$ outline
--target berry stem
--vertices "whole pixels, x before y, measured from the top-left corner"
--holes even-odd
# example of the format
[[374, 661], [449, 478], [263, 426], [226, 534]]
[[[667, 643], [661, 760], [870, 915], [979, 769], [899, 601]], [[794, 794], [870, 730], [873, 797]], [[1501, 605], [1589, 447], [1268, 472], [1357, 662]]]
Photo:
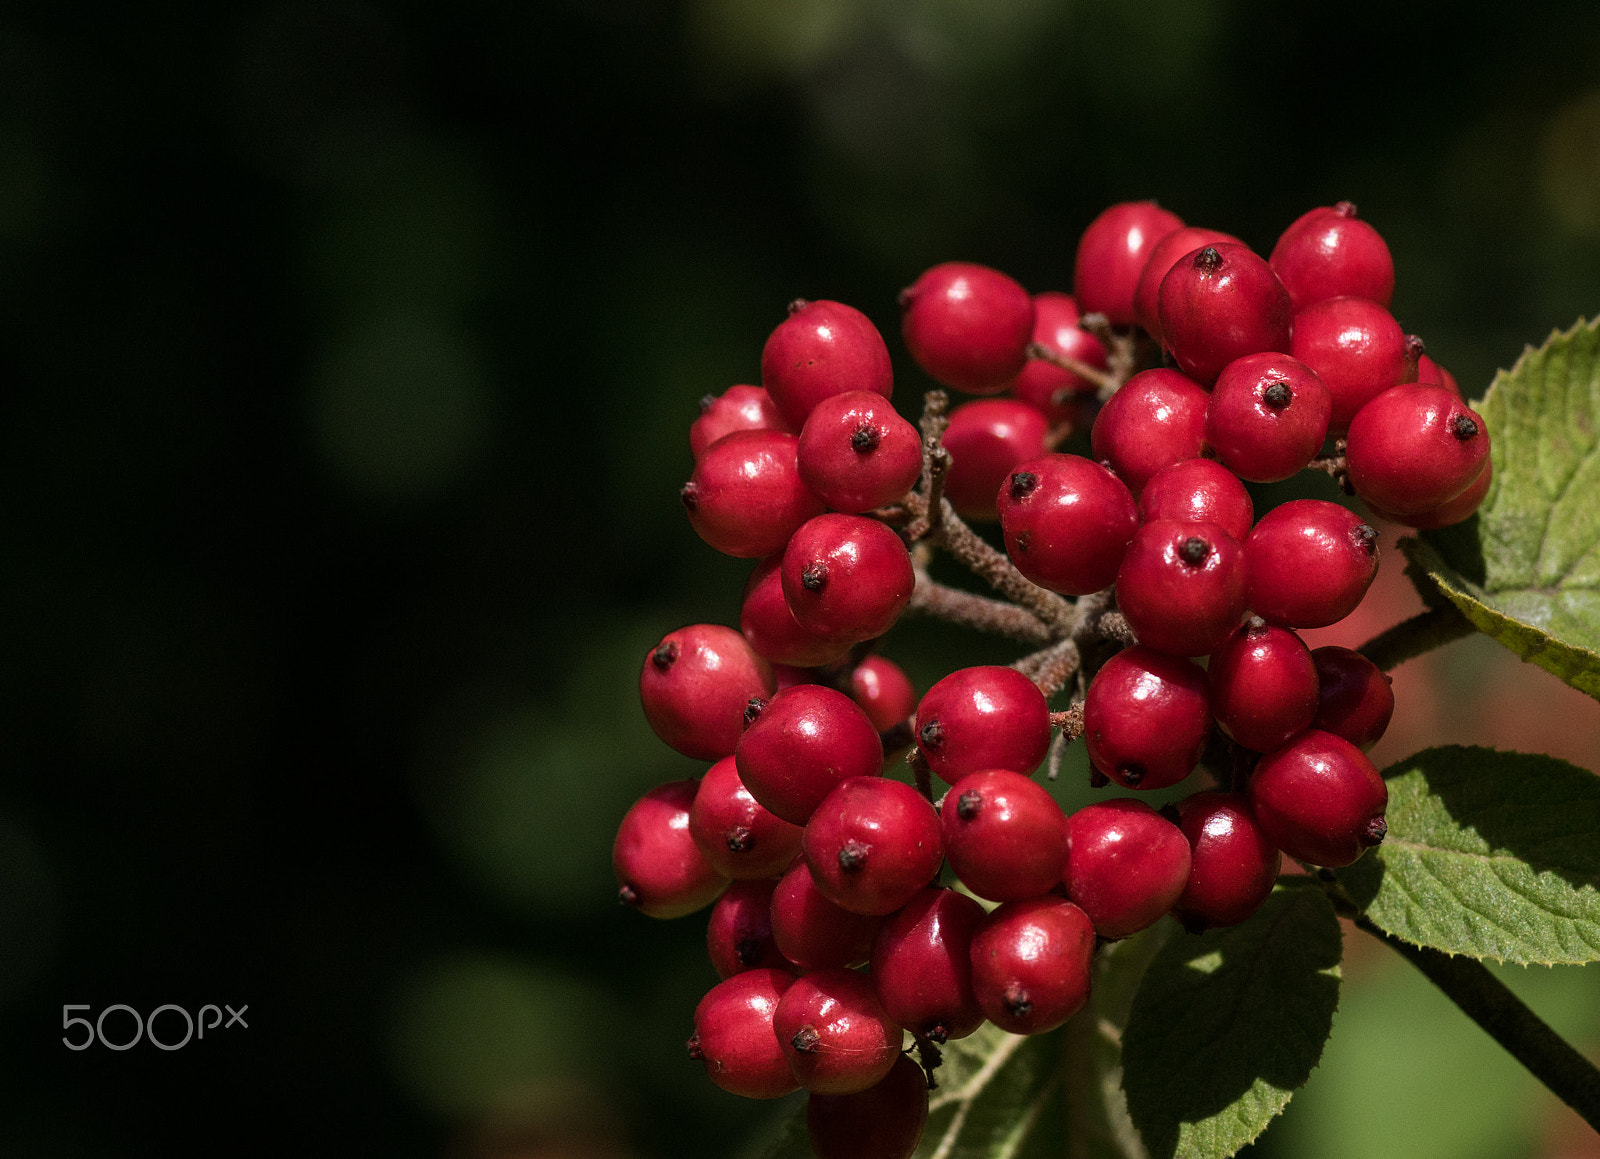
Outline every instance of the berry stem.
[[931, 771], [926, 759], [918, 747], [913, 746], [906, 754], [906, 762], [913, 772], [918, 790], [930, 803], [934, 803], [934, 795], [931, 778]]
[[925, 392], [919, 426], [922, 436], [922, 466], [918, 490], [907, 498], [907, 506], [915, 516], [904, 532], [909, 542], [936, 537], [945, 513], [942, 493], [944, 476], [950, 462], [949, 452], [942, 446], [942, 437], [949, 424], [948, 414], [949, 397], [947, 392], [938, 389]]
[[915, 588], [906, 612], [924, 614], [941, 620], [1037, 645], [1046, 644], [1054, 638], [1053, 630], [1033, 613], [1015, 604], [984, 597], [939, 583], [931, 578], [924, 569], [915, 570]]
[[1361, 646], [1357, 651], [1383, 671], [1390, 671], [1405, 661], [1474, 633], [1477, 628], [1452, 604], [1423, 612], [1392, 626]]
[[1058, 352], [1043, 344], [1035, 342], [1028, 346], [1027, 353], [1030, 358], [1042, 361], [1082, 378], [1091, 383], [1101, 392], [1114, 391], [1120, 384], [1113, 375], [1068, 355]]
[[1334, 445], [1335, 454], [1317, 457], [1310, 460], [1305, 469], [1322, 471], [1336, 482], [1344, 494], [1351, 495], [1355, 493], [1349, 479], [1345, 440], [1339, 438]]
[[[1067, 638], [1042, 651], [1025, 658], [1014, 666], [1029, 676], [1048, 700], [1061, 690], [1077, 670], [1082, 657], [1075, 639]], [[1031, 672], [1022, 666], [1030, 660], [1034, 661]]]

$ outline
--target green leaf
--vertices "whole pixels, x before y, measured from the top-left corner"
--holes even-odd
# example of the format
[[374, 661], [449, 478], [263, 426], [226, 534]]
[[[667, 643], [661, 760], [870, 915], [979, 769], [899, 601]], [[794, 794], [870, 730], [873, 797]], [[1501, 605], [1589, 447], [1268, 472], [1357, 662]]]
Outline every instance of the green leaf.
[[1489, 427], [1494, 478], [1482, 507], [1472, 520], [1400, 543], [1408, 558], [1484, 633], [1589, 695], [1600, 698], [1600, 501], [1600, 338], [1599, 320], [1551, 336], [1542, 348], [1527, 350], [1511, 370], [1500, 372], [1477, 409]]
[[1172, 939], [1147, 970], [1123, 1036], [1122, 1055], [1128, 1109], [1152, 1157], [1198, 1159], [1230, 1156], [1258, 1136], [1306, 1081], [1320, 1057], [1338, 1001], [1342, 935], [1331, 903], [1313, 881], [1290, 879], [1280, 883], [1257, 914], [1240, 925]]
[[1453, 746], [1426, 750], [1385, 769], [1390, 795], [1386, 816], [1389, 831], [1383, 843], [1337, 875], [1349, 894], [1375, 924], [1406, 941], [1451, 953], [1523, 964], [1586, 963], [1600, 957], [1600, 777], [1550, 756]]

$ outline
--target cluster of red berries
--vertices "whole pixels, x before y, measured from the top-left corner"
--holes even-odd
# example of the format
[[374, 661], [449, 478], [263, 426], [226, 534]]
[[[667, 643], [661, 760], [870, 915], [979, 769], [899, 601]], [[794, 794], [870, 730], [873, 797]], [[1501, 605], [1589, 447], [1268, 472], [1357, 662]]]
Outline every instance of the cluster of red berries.
[[[818, 1156], [909, 1156], [926, 1117], [928, 1080], [901, 1050], [910, 1031], [928, 1062], [936, 1045], [990, 1023], [1019, 1034], [1058, 1027], [1086, 1004], [1094, 949], [1174, 914], [1191, 930], [1245, 921], [1271, 892], [1283, 853], [1312, 866], [1346, 866], [1385, 836], [1386, 786], [1367, 757], [1394, 709], [1387, 677], [1356, 651], [1306, 647], [1295, 630], [1334, 624], [1358, 606], [1377, 571], [1377, 532], [1342, 504], [1320, 500], [1287, 501], [1258, 519], [1242, 481], [1277, 482], [1311, 466], [1328, 471], [1382, 518], [1429, 528], [1470, 516], [1489, 486], [1488, 433], [1444, 372], [1388, 313], [1394, 273], [1386, 243], [1344, 202], [1293, 222], [1265, 261], [1235, 239], [1143, 202], [1111, 206], [1088, 227], [1077, 252], [1074, 295], [1029, 293], [1002, 272], [962, 262], [934, 266], [902, 295], [904, 342], [937, 382], [980, 397], [944, 414], [940, 395], [919, 430], [893, 410], [891, 360], [880, 333], [860, 311], [834, 301], [795, 302], [762, 351], [762, 383], [707, 398], [689, 433], [696, 466], [681, 495], [693, 528], [716, 550], [757, 561], [744, 590], [739, 629], [700, 623], [669, 633], [646, 657], [639, 685], [647, 719], [666, 744], [711, 766], [702, 778], [655, 788], [624, 817], [613, 852], [623, 901], [654, 917], [677, 917], [711, 904], [708, 953], [722, 980], [697, 1007], [689, 1049], [720, 1087], [757, 1099], [809, 1090], [809, 1125]], [[869, 650], [919, 595], [936, 611], [920, 551], [943, 545], [1016, 600], [1006, 624], [1026, 620], [1055, 662], [958, 669], [917, 699], [903, 671]], [[1100, 801], [1068, 816], [1033, 778], [1058, 729], [1084, 737], [1096, 782], [1140, 791], [1175, 786], [1204, 762], [1221, 782], [1160, 811], [1132, 797]], [[998, 519], [1005, 557], [970, 533], [960, 519]], [[1093, 460], [1051, 449], [1088, 420]], [[881, 775], [905, 748], [919, 787]], [[1055, 714], [1047, 700], [1075, 675], [1082, 697]], [[937, 885], [946, 864], [963, 889]], [[935, 802], [932, 775], [950, 786]]]

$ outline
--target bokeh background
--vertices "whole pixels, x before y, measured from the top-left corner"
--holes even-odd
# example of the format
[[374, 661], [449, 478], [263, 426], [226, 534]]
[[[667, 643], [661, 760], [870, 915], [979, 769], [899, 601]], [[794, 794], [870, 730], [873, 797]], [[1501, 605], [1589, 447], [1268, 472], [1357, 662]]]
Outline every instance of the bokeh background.
[[[694, 1001], [713, 981], [698, 920], [658, 924], [616, 907], [607, 854], [617, 819], [645, 787], [699, 771], [652, 738], [633, 691], [644, 650], [675, 625], [734, 618], [745, 566], [704, 548], [677, 509], [696, 399], [757, 376], [761, 341], [796, 295], [856, 303], [891, 337], [905, 414], [926, 386], [896, 340], [894, 293], [932, 262], [959, 257], [1004, 267], [1032, 289], [1068, 289], [1076, 235], [1110, 201], [1147, 197], [1264, 249], [1305, 208], [1350, 197], [1389, 239], [1399, 272], [1394, 312], [1475, 395], [1523, 346], [1600, 309], [1600, 32], [1591, 3], [1202, 0], [588, 0], [83, 5], [21, 2], [0, 9], [0, 1155], [12, 1156], [357, 1155], [572, 1159], [734, 1155], [775, 1111], [717, 1091], [681, 1053]], [[1305, 1158], [1597, 1156], [1596, 1140], [1404, 965], [1351, 934], [1344, 1001], [1323, 1066], [1254, 1153]], [[1600, 707], [1477, 639], [1400, 670], [1401, 711], [1379, 761], [1449, 739], [1551, 752], [1600, 768]], [[249, 1004], [248, 1023], [170, 1052], [64, 1048], [61, 1006]], [[1586, 1050], [1600, 1050], [1600, 984], [1591, 970], [1515, 970], [1510, 983]], [[924, 686], [952, 667], [1011, 655], [965, 634], [907, 624], [885, 646]], [[1392, 552], [1378, 591], [1353, 622], [1320, 635], [1354, 644], [1415, 608]]]

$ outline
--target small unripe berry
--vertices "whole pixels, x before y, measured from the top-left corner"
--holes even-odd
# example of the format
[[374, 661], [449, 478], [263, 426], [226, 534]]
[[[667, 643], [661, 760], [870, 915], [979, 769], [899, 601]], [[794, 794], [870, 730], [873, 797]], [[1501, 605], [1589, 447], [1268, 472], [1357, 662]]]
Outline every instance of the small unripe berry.
[[1033, 583], [1063, 594], [1078, 595], [1098, 591], [1112, 583], [1137, 526], [1137, 509], [1128, 488], [1107, 468], [1076, 455], [1052, 454], [1020, 464], [1001, 485], [997, 502], [1007, 553], [1018, 570]]
[[698, 782], [687, 780], [661, 785], [642, 796], [626, 813], [615, 837], [612, 859], [621, 901], [650, 917], [666, 919], [684, 916], [712, 903], [729, 881], [706, 861], [689, 832], [689, 816]]
[[1182, 781], [1194, 769], [1204, 749], [1212, 722], [1206, 673], [1193, 662], [1136, 645], [1113, 656], [1096, 675], [1089, 688], [1084, 707], [1084, 736], [1090, 761], [1098, 772], [1126, 787], [1136, 789], [1164, 788]]
[[833, 395], [865, 389], [889, 398], [892, 392], [892, 368], [887, 347], [873, 323], [857, 309], [838, 302], [797, 300], [789, 305], [789, 316], [770, 333], [761, 355], [762, 384], [792, 430], [799, 431], [817, 404]]
[[700, 624], [671, 631], [646, 654], [640, 677], [640, 694], [646, 718], [658, 737], [679, 752], [694, 759], [717, 760], [731, 753], [739, 741], [746, 703], [753, 697], [769, 697], [776, 689], [775, 676], [769, 663], [755, 652], [741, 633], [720, 625]]
[[805, 487], [798, 472], [796, 436], [781, 431], [758, 430], [733, 432], [707, 447], [698, 459], [690, 479], [680, 491], [680, 499], [697, 534], [715, 550], [740, 558], [759, 558], [781, 550], [795, 530], [808, 519], [822, 512], [824, 504]]
[[1086, 913], [1100, 938], [1125, 938], [1155, 923], [1171, 909], [1189, 879], [1191, 854], [1187, 840], [1173, 823], [1144, 802], [1128, 799], [1114, 799], [1091, 804], [1066, 817], [1064, 830], [1069, 841], [1063, 880], [1069, 899]]
[[906, 346], [919, 365], [939, 383], [973, 394], [992, 394], [1004, 389], [1023, 367], [1034, 324], [1033, 301], [1025, 289], [1011, 277], [989, 267], [967, 262], [946, 262], [928, 269], [899, 296], [903, 310], [902, 329]]
[[1074, 293], [1081, 312], [1104, 314], [1113, 326], [1131, 326], [1134, 322], [1134, 293], [1141, 273], [1157, 242], [1184, 226], [1182, 219], [1150, 201], [1116, 203], [1100, 213], [1086, 228], [1077, 247], [1074, 268]]
[[957, 670], [934, 684], [919, 703], [915, 720], [917, 746], [933, 772], [949, 784], [982, 769], [1007, 769], [1027, 775], [1043, 760], [1050, 741], [1049, 709], [1044, 695], [1032, 681], [1012, 667], [978, 666]]
[[828, 968], [803, 975], [785, 990], [775, 1011], [773, 1026], [780, 1045], [800, 1086], [815, 1093], [839, 1095], [860, 1092], [878, 1083], [888, 1074], [901, 1050], [903, 1031], [885, 1013], [868, 977], [850, 970]]
[[1312, 729], [1262, 759], [1251, 775], [1247, 790], [1255, 816], [1269, 839], [1289, 856], [1314, 865], [1336, 868], [1355, 862], [1367, 848], [1381, 843], [1387, 831], [1384, 816], [1388, 796], [1386, 783], [1365, 755], [1343, 737]]
[[744, 1097], [762, 1099], [781, 1097], [798, 1087], [773, 1029], [776, 1012], [783, 996], [796, 980], [791, 974], [774, 968], [744, 971], [721, 982], [702, 998], [694, 1013], [695, 1034], [689, 1041], [690, 1058], [704, 1062], [708, 1076], [722, 1089]]
[[938, 815], [928, 800], [910, 785], [879, 776], [842, 781], [820, 804], [805, 827], [802, 848], [814, 880], [822, 894], [851, 912], [881, 916], [894, 912], [924, 888], [937, 875], [943, 858], [943, 844]]
[[1017, 1034], [1041, 1034], [1062, 1024], [1088, 1002], [1095, 933], [1090, 919], [1074, 903], [1053, 896], [1005, 903], [989, 914], [974, 936], [971, 950], [975, 996], [986, 1017], [1004, 1030]]

